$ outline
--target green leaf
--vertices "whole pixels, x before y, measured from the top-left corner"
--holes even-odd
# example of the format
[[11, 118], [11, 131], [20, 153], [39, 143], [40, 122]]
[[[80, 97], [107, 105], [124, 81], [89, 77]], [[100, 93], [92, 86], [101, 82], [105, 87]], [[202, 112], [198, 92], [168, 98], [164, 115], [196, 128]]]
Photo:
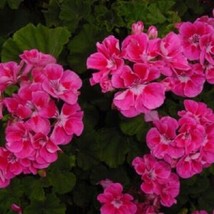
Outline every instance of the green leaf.
[[175, 1], [169, 0], [159, 0], [158, 2], [157, 0], [157, 5], [160, 10], [163, 11], [168, 11], [175, 5]]
[[19, 6], [21, 2], [25, 1], [23, 0], [7, 0], [8, 4], [11, 9], [18, 9]]
[[61, 6], [61, 10], [59, 16], [59, 17], [63, 22], [69, 29], [73, 33], [76, 29], [81, 19], [83, 18], [87, 19], [87, 17], [91, 12], [91, 4], [94, 2], [91, 0], [92, 1], [82, 0], [83, 1], [76, 0], [72, 0], [72, 2], [69, 0], [64, 0], [62, 5]]
[[100, 32], [100, 29], [93, 25], [85, 24], [82, 28], [82, 29], [70, 42], [68, 46], [70, 53], [68, 57], [68, 61], [70, 66], [75, 70], [80, 73], [82, 73], [86, 71], [86, 62], [87, 58], [94, 49], [95, 51], [95, 45], [98, 40], [99, 42], [100, 37], [103, 35], [104, 38], [103, 32]]
[[214, 193], [213, 188], [210, 188], [208, 192], [204, 192], [199, 198], [198, 203], [199, 201], [199, 208], [205, 210], [209, 211], [210, 213], [213, 209]]
[[41, 181], [37, 180], [33, 182], [31, 186], [32, 188], [30, 193], [30, 197], [32, 200], [36, 200], [41, 201], [45, 200], [45, 193], [43, 188], [42, 185]]
[[19, 6], [21, 2], [25, 1], [23, 0], [1, 0], [0, 3], [0, 9], [3, 9], [5, 7], [6, 3], [7, 3], [10, 8], [13, 9], [18, 9]]
[[58, 198], [53, 194], [48, 194], [45, 201], [39, 201], [33, 200], [29, 206], [28, 205], [26, 209], [24, 209], [24, 213], [27, 214], [65, 214], [65, 211], [66, 209], [64, 204], [60, 204], [60, 202]]
[[83, 181], [79, 182], [73, 191], [73, 199], [75, 204], [79, 206], [83, 207], [90, 203], [91, 203], [91, 201], [96, 190], [96, 187], [94, 186], [89, 185], [88, 182], [81, 182]]
[[109, 179], [115, 182], [119, 182], [124, 184], [122, 185], [126, 185], [129, 184], [130, 181], [128, 176], [127, 175], [127, 168], [120, 166], [116, 168], [112, 169], [110, 169], [105, 166], [100, 164], [92, 169], [90, 179], [93, 184], [96, 185], [102, 180]]
[[20, 179], [16, 178], [18, 179], [14, 179], [8, 187], [3, 189], [0, 189], [0, 213], [3, 214], [9, 214], [9, 211], [12, 203], [15, 203], [20, 204], [20, 203], [24, 190], [22, 183], [21, 184]]
[[92, 168], [93, 166], [97, 164], [98, 161], [92, 156], [94, 155], [90, 153], [85, 150], [86, 151], [79, 152], [77, 156], [77, 160], [78, 166], [84, 170], [88, 170]]
[[64, 27], [59, 27], [52, 29], [46, 27], [40, 24], [37, 26], [32, 25], [34, 24], [28, 24], [28, 25], [22, 28], [15, 33], [12, 38], [9, 39], [3, 44], [1, 56], [2, 61], [17, 60], [18, 60], [18, 57], [24, 50], [31, 49], [35, 48], [45, 53], [48, 53], [53, 55], [57, 58], [62, 51], [63, 47], [66, 43], [67, 43], [70, 36], [70, 32]]
[[151, 4], [148, 8], [148, 9], [150, 13], [147, 14], [147, 22], [148, 20], [147, 24], [155, 24], [164, 23], [166, 20], [165, 16], [162, 13], [158, 7], [157, 4]]
[[136, 135], [137, 139], [142, 142], [144, 139], [149, 127], [147, 122], [146, 124], [143, 116], [139, 116], [134, 118], [122, 119], [122, 120], [120, 124], [120, 128], [123, 133], [127, 135], [132, 136]]
[[68, 156], [65, 154], [61, 154], [56, 162], [50, 166], [48, 171], [47, 174], [48, 183], [53, 186], [53, 190], [58, 193], [63, 194], [68, 192], [72, 190], [75, 185], [76, 181], [76, 176], [71, 172], [70, 171], [75, 165], [75, 156]]
[[45, 11], [43, 13], [46, 21], [46, 25], [51, 27], [52, 26], [56, 26], [60, 25], [60, 21], [59, 17], [60, 9], [61, 4], [60, 4], [59, 0], [50, 0]]
[[143, 0], [129, 1], [119, 0], [118, 2], [117, 0], [113, 6], [113, 7], [117, 14], [124, 19], [124, 23], [126, 23], [126, 27], [128, 27], [129, 28], [133, 22], [135, 22], [139, 20], [146, 21], [145, 18], [145, 14], [147, 14], [147, 9], [148, 3], [146, 2], [141, 1]]
[[1, 0], [0, 3], [0, 7], [1, 9], [4, 8], [5, 5], [7, 0]]
[[55, 171], [50, 173], [49, 176], [50, 183], [53, 185], [54, 191], [60, 194], [64, 194], [70, 192], [72, 190], [76, 183], [76, 176], [71, 172], [63, 172], [59, 170], [55, 170]]
[[123, 137], [120, 133], [114, 129], [108, 128], [99, 131], [96, 138], [97, 146], [97, 155], [101, 161], [104, 161], [109, 167], [114, 168], [118, 166], [124, 162], [127, 154], [129, 150], [129, 143], [128, 138]]
[[128, 135], [131, 136], [135, 135], [139, 133], [142, 133], [143, 131], [143, 129], [145, 125], [144, 118], [141, 116], [140, 116], [133, 118], [125, 119], [120, 123], [120, 127], [123, 133]]

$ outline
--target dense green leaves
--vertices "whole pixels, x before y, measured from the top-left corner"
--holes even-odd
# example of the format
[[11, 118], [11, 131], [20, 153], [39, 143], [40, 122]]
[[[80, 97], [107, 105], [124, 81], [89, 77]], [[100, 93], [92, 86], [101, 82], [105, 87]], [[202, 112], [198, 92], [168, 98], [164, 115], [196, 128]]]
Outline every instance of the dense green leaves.
[[93, 2], [93, 0], [90, 1], [86, 0], [78, 1], [80, 0], [73, 0], [72, 2], [69, 0], [64, 0], [61, 6], [61, 10], [59, 16], [59, 17], [62, 21], [64, 25], [68, 26], [69, 30], [72, 32], [74, 32], [76, 28], [77, 28], [79, 23], [83, 18], [86, 19], [87, 19], [91, 12], [91, 5]]
[[18, 9], [19, 6], [21, 2], [25, 1], [23, 0], [1, 0], [0, 3], [0, 8], [4, 8], [6, 4], [7, 3], [10, 8], [13, 9]]
[[35, 48], [45, 53], [49, 53], [57, 57], [59, 56], [63, 49], [63, 46], [67, 43], [70, 36], [70, 32], [65, 28], [63, 27], [59, 27], [52, 29], [50, 29], [42, 25], [35, 26], [31, 24], [28, 24], [28, 25], [22, 28], [15, 33], [12, 38], [9, 38], [3, 45], [1, 56], [2, 61], [4, 61], [17, 60], [20, 53], [21, 53], [25, 50]]
[[125, 155], [128, 153], [129, 149], [129, 143], [128, 139], [120, 135], [119, 134], [116, 130], [106, 129], [104, 130], [100, 130], [100, 131], [97, 136], [98, 148], [98, 152], [99, 150], [98, 156], [100, 160], [105, 162], [108, 166], [112, 168], [116, 167], [124, 162], [125, 158]]
[[43, 201], [41, 201], [33, 200], [29, 206], [25, 209], [25, 213], [28, 214], [61, 214], [65, 214], [65, 210], [66, 210], [65, 206], [61, 203], [60, 202], [57, 196], [53, 194], [48, 194], [46, 199]]
[[81, 30], [78, 35], [77, 35], [70, 40], [68, 47], [70, 51], [69, 55], [68, 56], [68, 62], [71, 67], [75, 69], [78, 73], [82, 73], [86, 71], [86, 62], [87, 58], [90, 54], [95, 49], [95, 45], [98, 40], [101, 39], [99, 35], [100, 31], [99, 28], [98, 28], [94, 25], [92, 25], [86, 24], [82, 26]]

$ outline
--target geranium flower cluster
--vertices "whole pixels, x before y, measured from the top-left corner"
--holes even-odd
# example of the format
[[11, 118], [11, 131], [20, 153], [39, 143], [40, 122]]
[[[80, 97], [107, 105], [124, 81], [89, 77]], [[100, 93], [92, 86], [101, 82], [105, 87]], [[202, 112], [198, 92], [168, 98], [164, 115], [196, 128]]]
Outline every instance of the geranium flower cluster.
[[[153, 195], [153, 201], [156, 201], [156, 204], [158, 204], [157, 201], [158, 201], [164, 206], [168, 207], [172, 206], [176, 202], [175, 198], [179, 193], [180, 184], [178, 176], [174, 173], [173, 173], [169, 164], [164, 161], [160, 161], [155, 158], [150, 154], [148, 154], [141, 157], [137, 157], [133, 160], [132, 165], [133, 165], [136, 172], [140, 175], [143, 182], [142, 181], [141, 187], [140, 187], [143, 192], [149, 195]], [[153, 206], [153, 208], [157, 208], [155, 210], [160, 207], [157, 206]]]
[[202, 92], [204, 83], [207, 80], [210, 84], [214, 84], [214, 61], [213, 57], [214, 53], [214, 18], [202, 17], [193, 22], [185, 22], [177, 24], [178, 33], [170, 32], [164, 38], [159, 38], [157, 28], [151, 25], [147, 32], [143, 32], [145, 26], [140, 21], [132, 25], [132, 34], [127, 36], [121, 43], [121, 48], [118, 39], [111, 35], [104, 39], [102, 43], [97, 43], [97, 52], [90, 55], [87, 60], [87, 68], [98, 70], [98, 72], [93, 73], [90, 81], [91, 85], [99, 84], [103, 93], [111, 91], [115, 91], [113, 102], [114, 106], [126, 117], [132, 117], [149, 111], [158, 108], [164, 103], [166, 91], [170, 91], [179, 96], [188, 97], [194, 97], [198, 95]]
[[42, 53], [35, 49], [24, 51], [20, 56], [21, 59], [19, 63], [11, 61], [10, 62], [0, 63], [0, 117], [5, 124], [1, 128], [5, 130], [5, 138], [2, 139], [2, 144], [6, 140], [5, 145], [0, 146], [0, 188], [8, 186], [12, 178], [22, 173], [27, 174], [31, 173], [36, 174], [38, 170], [46, 168], [52, 163], [57, 160], [58, 152], [62, 150], [58, 146], [68, 144], [74, 135], [78, 136], [82, 133], [83, 127], [83, 114], [77, 102], [80, 93], [79, 90], [82, 84], [81, 80], [76, 73], [70, 70], [64, 70], [62, 66], [56, 63], [56, 59], [51, 55]]
[[[87, 68], [97, 70], [98, 72], [93, 73], [90, 81], [91, 85], [99, 84], [103, 93], [114, 92], [113, 106], [119, 110], [124, 117], [134, 117], [141, 114], [145, 114], [145, 121], [152, 121], [154, 126], [147, 132], [146, 141], [151, 152], [141, 157], [137, 157], [133, 160], [132, 164], [136, 172], [141, 176], [142, 182], [140, 188], [146, 194], [146, 198], [144, 202], [136, 202], [137, 208], [136, 213], [159, 213], [160, 205], [169, 207], [176, 203], [176, 197], [179, 193], [180, 182], [178, 177], [185, 178], [189, 178], [202, 172], [203, 168], [209, 167], [214, 161], [214, 112], [204, 103], [186, 99], [184, 103], [185, 110], [178, 112], [178, 120], [169, 116], [159, 117], [157, 112], [153, 110], [159, 107], [164, 103], [166, 92], [171, 92], [178, 96], [192, 98], [196, 97], [203, 91], [204, 83], [214, 84], [214, 18], [204, 16], [197, 19], [193, 22], [184, 22], [176, 24], [177, 32], [170, 32], [162, 38], [158, 37], [158, 32], [155, 26], [150, 26], [145, 33], [143, 23], [140, 21], [132, 25], [132, 33], [129, 35], [120, 43], [118, 39], [111, 35], [104, 39], [101, 43], [97, 43], [97, 52], [90, 55], [87, 60]], [[105, 212], [100, 213], [114, 213], [113, 211]]]
[[146, 138], [147, 144], [150, 149], [152, 155], [158, 159], [161, 159], [169, 163], [172, 168], [176, 168], [176, 171], [179, 176], [183, 178], [189, 178], [196, 174], [201, 173], [203, 169], [211, 165], [214, 161], [214, 143], [213, 139], [214, 135], [214, 115], [213, 110], [207, 107], [207, 105], [201, 102], [197, 102], [192, 100], [185, 100], [184, 102], [185, 110], [179, 111], [178, 114], [181, 117], [177, 120], [168, 116], [163, 117], [159, 120], [155, 120], [153, 123], [155, 127], [151, 128], [148, 132]]
[[107, 183], [103, 185], [104, 189], [104, 193], [102, 193], [97, 196], [97, 200], [102, 204], [102, 206], [100, 210], [102, 214], [108, 214], [112, 213], [117, 214], [136, 214], [137, 209], [137, 205], [133, 202], [134, 198], [131, 195], [127, 193], [123, 193], [123, 186], [119, 183], [114, 183], [110, 181], [110, 182]]

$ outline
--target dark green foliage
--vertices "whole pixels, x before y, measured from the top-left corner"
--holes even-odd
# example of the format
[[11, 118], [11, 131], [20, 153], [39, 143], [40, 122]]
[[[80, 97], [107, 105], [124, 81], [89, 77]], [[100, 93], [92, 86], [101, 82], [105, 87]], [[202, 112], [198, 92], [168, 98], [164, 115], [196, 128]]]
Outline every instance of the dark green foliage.
[[[8, 188], [0, 190], [0, 214], [12, 214], [10, 207], [12, 203], [19, 204], [23, 209], [25, 214], [94, 214], [99, 213], [99, 204], [96, 200], [97, 194], [103, 191], [98, 182], [107, 178], [122, 183], [127, 191], [132, 188], [139, 189], [137, 181], [138, 177], [131, 166], [133, 158], [147, 153], [148, 149], [145, 142], [146, 133], [150, 127], [150, 123], [145, 123], [142, 115], [131, 119], [124, 118], [115, 110], [111, 109], [112, 94], [102, 94], [98, 86], [92, 87], [88, 84], [91, 76], [91, 71], [86, 69], [86, 60], [89, 55], [96, 51], [96, 42], [100, 42], [108, 35], [114, 35], [121, 40], [129, 34], [131, 24], [139, 20], [143, 21], [146, 29], [151, 25], [155, 25], [158, 29], [160, 37], [174, 29], [174, 24], [182, 20], [192, 20], [204, 14], [210, 14], [213, 4], [211, 0], [204, 3], [199, 0], [44, 0], [0, 0], [0, 20], [1, 30], [0, 35], [1, 61], [17, 60], [20, 53], [26, 49], [36, 48], [46, 53], [53, 54], [63, 66], [77, 72], [83, 81], [80, 98], [80, 104], [84, 112], [84, 132], [79, 138], [75, 137], [70, 144], [63, 147], [58, 160], [46, 170], [41, 170], [37, 176], [23, 175], [14, 179]], [[205, 209], [210, 210], [214, 209], [214, 179], [214, 170], [212, 166], [201, 175], [182, 181], [181, 188], [181, 193], [178, 198], [178, 203], [171, 208], [163, 209], [164, 213], [186, 213], [196, 209]], [[161, 115], [177, 116], [177, 111], [182, 109], [182, 99], [169, 93], [166, 100], [166, 104], [159, 109]], [[205, 101], [210, 107], [214, 108], [213, 89], [207, 85], [203, 94], [196, 99]], [[12, 94], [13, 88], [9, 88], [8, 93]]]

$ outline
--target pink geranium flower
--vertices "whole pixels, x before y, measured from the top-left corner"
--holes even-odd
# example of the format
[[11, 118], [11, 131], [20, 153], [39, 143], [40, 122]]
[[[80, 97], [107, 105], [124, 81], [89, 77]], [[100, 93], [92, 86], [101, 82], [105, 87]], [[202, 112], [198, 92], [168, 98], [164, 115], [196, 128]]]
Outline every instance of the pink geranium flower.
[[178, 162], [176, 166], [176, 171], [178, 175], [182, 178], [189, 178], [193, 176], [194, 175], [201, 173], [203, 168], [202, 167], [201, 155], [198, 151], [197, 153], [186, 155], [181, 158]]
[[125, 91], [119, 92], [115, 94], [113, 102], [116, 107], [120, 110], [122, 114], [128, 117], [132, 117], [138, 115], [138, 114], [147, 112], [160, 106], [163, 104], [165, 97], [165, 89], [162, 84], [157, 82], [153, 82], [149, 83], [151, 81], [158, 78], [160, 74], [157, 70], [152, 67], [147, 66], [144, 64], [139, 63], [135, 64], [132, 71], [130, 67], [124, 66], [119, 73], [112, 78], [112, 83], [115, 88], [127, 88]]
[[[18, 175], [21, 174], [23, 170], [23, 166], [19, 163], [19, 159], [12, 153], [6, 149], [4, 148], [0, 148], [0, 157], [2, 162], [4, 163], [5, 162], [6, 170], [5, 169], [6, 173], [5, 176], [7, 179], [11, 179], [12, 178], [16, 176], [14, 175]], [[7, 160], [6, 161], [7, 162], [3, 161], [2, 160], [3, 159]]]
[[175, 199], [178, 195], [180, 191], [180, 184], [178, 176], [176, 174], [172, 173], [168, 179], [168, 181], [163, 184], [161, 188], [160, 198], [160, 202], [163, 206], [170, 207], [174, 204], [176, 203], [176, 199]]
[[11, 210], [16, 213], [19, 214], [23, 214], [23, 210], [22, 210], [21, 206], [14, 203], [11, 205]]
[[132, 34], [141, 34], [142, 33], [144, 29], [144, 25], [142, 21], [138, 21], [138, 22], [132, 24]]
[[197, 21], [193, 23], [189, 22], [186, 22], [182, 23], [179, 27], [179, 34], [182, 42], [182, 46], [185, 48], [183, 50], [188, 59], [193, 60], [197, 60], [199, 59], [201, 50], [199, 44], [201, 37], [207, 34], [212, 33], [214, 32], [212, 27], [204, 22]]
[[108, 37], [104, 39], [102, 43], [97, 43], [97, 52], [93, 54], [90, 55], [87, 60], [87, 68], [89, 68], [98, 70], [100, 71], [92, 74], [92, 78], [90, 78], [90, 84], [93, 85], [99, 83], [101, 87], [103, 93], [110, 91], [114, 89], [111, 83], [111, 75], [117, 71], [123, 64], [124, 63], [122, 57], [121, 58], [121, 53], [119, 45], [119, 40], [117, 39], [113, 36], [108, 36]]
[[164, 117], [161, 118], [161, 119], [154, 122], [155, 127], [150, 129], [147, 133], [146, 138], [147, 144], [150, 149], [151, 149], [151, 153], [157, 158], [163, 159], [165, 155], [169, 155], [173, 158], [178, 158], [182, 156], [184, 152], [182, 148], [178, 148], [175, 144], [174, 140], [176, 137], [176, 131], [178, 128], [178, 123], [175, 119], [168, 116]]
[[72, 138], [74, 134], [78, 136], [82, 133], [83, 129], [83, 124], [82, 120], [83, 116], [83, 112], [81, 110], [79, 105], [77, 104], [74, 105], [64, 104], [60, 113], [57, 118], [58, 119], [55, 125], [50, 138], [56, 145], [65, 144], [69, 143]]
[[6, 147], [10, 152], [15, 154], [16, 157], [21, 158], [26, 158], [30, 156], [33, 152], [34, 150], [32, 146], [32, 135], [31, 131], [27, 125], [23, 122], [14, 122], [9, 124], [8, 124], [6, 128]]
[[40, 169], [46, 168], [52, 163], [56, 161], [58, 157], [57, 152], [60, 151], [60, 148], [55, 144], [45, 135], [41, 133], [38, 133], [34, 135], [32, 141], [32, 145], [34, 149], [34, 154], [32, 155], [33, 165], [35, 168]]
[[3, 92], [9, 85], [16, 84], [18, 80], [18, 76], [21, 68], [16, 62], [8, 62], [4, 63], [0, 63], [0, 92]]
[[[204, 140], [205, 134], [205, 130], [203, 126], [199, 124], [192, 124], [192, 119], [191, 121], [185, 120], [186, 122], [179, 128], [178, 133], [174, 140], [175, 145], [179, 148], [184, 150], [185, 155], [190, 154], [197, 152], [198, 150], [201, 146]], [[183, 124], [183, 121], [182, 122]]]
[[141, 188], [145, 193], [150, 194], [160, 194], [160, 188], [161, 188], [160, 184], [166, 180], [167, 180], [171, 173], [171, 170], [170, 165], [163, 161], [158, 161], [151, 155], [145, 155], [141, 158], [142, 157], [137, 157], [133, 160], [132, 164], [134, 167], [136, 171], [141, 177], [143, 181]]
[[43, 53], [39, 51], [36, 49], [32, 49], [30, 50], [25, 50], [20, 56], [20, 57], [26, 64], [30, 64], [36, 66], [42, 66], [52, 63], [56, 63], [56, 60], [52, 55]]
[[207, 126], [205, 130], [206, 134], [205, 133], [204, 138], [203, 143], [202, 143], [200, 152], [201, 154], [202, 163], [205, 164], [205, 168], [208, 163], [208, 165], [214, 163], [214, 146], [213, 142], [214, 136], [214, 124], [211, 125]]
[[214, 66], [214, 29], [213, 32], [209, 34], [202, 36], [199, 42], [200, 50], [201, 48], [200, 55], [200, 62], [201, 64], [205, 64], [205, 60], [209, 63]]
[[20, 88], [17, 94], [13, 94], [13, 96], [4, 99], [4, 103], [7, 108], [8, 111], [14, 115], [22, 119], [24, 119], [37, 115], [44, 118], [51, 118], [57, 115], [57, 110], [55, 102], [50, 98], [49, 94], [42, 90], [41, 85], [42, 84], [36, 83], [34, 84], [26, 84], [20, 87]]
[[111, 35], [104, 39], [102, 43], [98, 43], [96, 44], [98, 52], [91, 54], [87, 60], [87, 68], [99, 70], [104, 71], [108, 71], [112, 70], [113, 71], [118, 69], [123, 62], [120, 55], [121, 55], [119, 44], [119, 40], [115, 38], [115, 37]]
[[207, 65], [203, 67], [205, 67], [205, 74], [207, 82], [211, 84], [214, 84], [214, 65], [210, 64]]
[[192, 214], [208, 214], [208, 212], [204, 210], [196, 210], [191, 213]]
[[202, 67], [200, 64], [195, 64], [190, 67], [192, 68], [186, 71], [180, 70], [174, 70], [174, 71], [171, 77], [168, 77], [168, 81], [170, 82], [170, 90], [177, 95], [187, 97], [194, 97], [198, 95], [202, 92], [204, 83], [205, 82], [205, 78]]
[[184, 100], [184, 104], [185, 110], [179, 111], [178, 114], [181, 118], [179, 123], [182, 125], [182, 124], [186, 123], [186, 121], [194, 120], [195, 122], [204, 126], [211, 124], [213, 124], [214, 118], [214, 114], [212, 109], [208, 108], [206, 104], [202, 102], [198, 102], [191, 100]]
[[[180, 39], [178, 35], [172, 32], [170, 32], [163, 38], [162, 39], [160, 43], [160, 55], [161, 55], [163, 60], [166, 64], [166, 66], [170, 68], [172, 73], [172, 70], [176, 69], [184, 71], [189, 70], [189, 66], [186, 58], [183, 54], [183, 47], [182, 47]], [[169, 71], [163, 73], [167, 73], [169, 75], [171, 75], [170, 71]]]
[[42, 88], [48, 93], [55, 98], [61, 99], [65, 102], [72, 105], [73, 104], [77, 102], [77, 99], [79, 94], [78, 89], [82, 86], [82, 82], [78, 75], [72, 71], [68, 70], [64, 71], [62, 66], [57, 64], [48, 64], [43, 70], [44, 74], [46, 77], [42, 82]]
[[97, 200], [102, 204], [102, 206], [100, 210], [101, 214], [135, 214], [137, 210], [137, 208], [134, 202], [131, 201], [133, 201], [133, 197], [129, 194], [125, 193], [123, 193], [123, 188], [121, 184], [119, 183], [112, 183], [104, 189], [104, 193], [102, 193], [97, 196]]
[[149, 40], [149, 38], [147, 34], [146, 33], [142, 33], [140, 34], [133, 34], [126, 37], [122, 43], [122, 54], [124, 58], [136, 63], [145, 63], [154, 61], [159, 55], [159, 47], [160, 39], [153, 39]]

